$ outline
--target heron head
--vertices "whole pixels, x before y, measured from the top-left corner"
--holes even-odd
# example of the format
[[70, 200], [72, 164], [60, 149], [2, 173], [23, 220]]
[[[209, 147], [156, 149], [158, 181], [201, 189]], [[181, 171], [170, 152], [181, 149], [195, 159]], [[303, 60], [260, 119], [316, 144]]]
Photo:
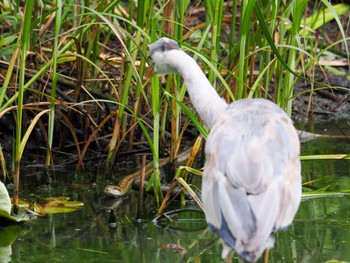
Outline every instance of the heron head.
[[174, 61], [173, 52], [171, 51], [179, 51], [180, 49], [178, 43], [174, 40], [164, 37], [161, 38], [155, 42], [149, 45], [149, 50], [148, 55], [152, 60], [154, 64], [154, 66], [153, 64], [154, 70], [153, 75], [156, 74], [163, 74], [176, 73], [176, 70], [172, 63]]

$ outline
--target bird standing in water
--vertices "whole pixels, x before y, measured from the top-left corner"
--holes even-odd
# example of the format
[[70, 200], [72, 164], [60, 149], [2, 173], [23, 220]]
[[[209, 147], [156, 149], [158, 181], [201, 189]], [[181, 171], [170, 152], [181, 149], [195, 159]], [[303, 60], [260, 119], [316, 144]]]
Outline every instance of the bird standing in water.
[[207, 222], [210, 230], [219, 235], [223, 241], [222, 257], [229, 259], [231, 248], [235, 250], [240, 258], [245, 262], [256, 262], [265, 250], [274, 246], [274, 231], [288, 227], [292, 222], [301, 201], [301, 168], [299, 156], [300, 148], [299, 138], [291, 120], [283, 110], [273, 103], [264, 99], [243, 99], [228, 105], [217, 93], [193, 58], [180, 49], [176, 41], [166, 38], [162, 38], [149, 46], [149, 55], [154, 63], [155, 73], [160, 74], [168, 74], [173, 73], [181, 75], [186, 85], [191, 101], [199, 115], [210, 130], [205, 149], [206, 157], [202, 185], [202, 199]]

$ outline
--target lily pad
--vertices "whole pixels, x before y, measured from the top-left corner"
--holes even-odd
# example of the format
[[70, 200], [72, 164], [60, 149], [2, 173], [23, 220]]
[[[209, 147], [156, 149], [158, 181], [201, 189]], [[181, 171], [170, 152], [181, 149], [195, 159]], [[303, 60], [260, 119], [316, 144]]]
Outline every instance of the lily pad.
[[15, 215], [11, 215], [11, 200], [7, 190], [4, 184], [0, 180], [0, 218], [2, 218], [1, 223], [7, 223], [7, 221], [20, 222], [28, 221], [31, 217], [26, 213], [26, 209], [30, 206], [34, 211], [40, 215], [62, 213], [67, 213], [72, 212], [80, 208], [84, 205], [82, 202], [74, 201], [70, 201], [69, 197], [57, 197], [47, 198], [43, 200], [38, 201], [33, 204], [29, 202], [20, 200], [19, 205], [19, 212]]
[[73, 212], [80, 208], [84, 205], [84, 203], [77, 201], [70, 201], [70, 197], [50, 197], [52, 198], [47, 198], [38, 201], [33, 204], [29, 202], [21, 200], [19, 204], [20, 207], [24, 207], [28, 208], [31, 204], [33, 206], [32, 209], [40, 215], [51, 214], [64, 213], [68, 213]]

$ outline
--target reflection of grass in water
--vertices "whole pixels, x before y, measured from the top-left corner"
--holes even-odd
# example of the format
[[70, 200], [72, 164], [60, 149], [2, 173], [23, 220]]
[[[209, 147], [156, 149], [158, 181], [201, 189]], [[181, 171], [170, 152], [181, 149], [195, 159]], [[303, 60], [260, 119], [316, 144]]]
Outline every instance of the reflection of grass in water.
[[346, 140], [320, 139], [310, 141], [302, 145], [302, 158], [303, 189], [305, 193], [311, 192], [323, 195], [328, 193], [332, 195], [339, 193], [346, 193], [350, 192], [350, 180], [348, 180], [348, 173], [350, 170], [350, 161], [349, 163], [350, 156], [347, 154], [335, 154], [341, 152], [346, 153], [350, 153], [350, 146]]
[[278, 239], [282, 238], [285, 245], [289, 244], [293, 239], [296, 246], [295, 255], [298, 259], [297, 262], [302, 262], [302, 258], [306, 262], [324, 262], [331, 259], [349, 259], [349, 245], [347, 241], [350, 236], [350, 226], [348, 220], [350, 213], [348, 208], [349, 196], [347, 195], [341, 196], [335, 195], [333, 196], [326, 196], [318, 198], [304, 199], [301, 203], [300, 207], [293, 224], [293, 227], [289, 229], [291, 235], [283, 236], [278, 236]]
[[[293, 224], [293, 228], [287, 231], [293, 231], [293, 239], [296, 240], [296, 253], [299, 263], [303, 259], [307, 262], [324, 262], [332, 258], [343, 259], [348, 259], [350, 255], [348, 242], [343, 242], [350, 237], [350, 225], [348, 221], [350, 217], [349, 203], [350, 197], [350, 180], [349, 176], [350, 164], [348, 160], [321, 159], [313, 158], [312, 160], [302, 161], [303, 185], [303, 196], [301, 204]], [[342, 152], [350, 152], [350, 147], [345, 140], [330, 140], [318, 139], [320, 140], [310, 141], [302, 145], [302, 154], [305, 155], [316, 153], [336, 153], [340, 148]]]
[[350, 145], [346, 139], [342, 140], [332, 139], [324, 139], [320, 138], [322, 139], [318, 139], [310, 141], [304, 144], [302, 144], [301, 155], [317, 155], [336, 154], [346, 154], [350, 152]]

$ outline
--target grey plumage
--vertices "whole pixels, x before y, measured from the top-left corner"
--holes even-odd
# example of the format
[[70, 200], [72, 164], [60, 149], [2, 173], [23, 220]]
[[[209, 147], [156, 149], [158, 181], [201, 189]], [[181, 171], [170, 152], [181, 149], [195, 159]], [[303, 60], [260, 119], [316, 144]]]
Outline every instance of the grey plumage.
[[183, 77], [192, 102], [197, 112], [210, 129], [205, 150], [207, 159], [205, 165], [202, 186], [202, 198], [207, 221], [209, 228], [223, 239], [224, 243], [222, 257], [226, 258], [232, 247], [245, 262], [255, 262], [266, 248], [271, 248], [274, 244], [274, 232], [290, 225], [297, 211], [301, 198], [301, 176], [299, 154], [300, 149], [298, 136], [292, 122], [285, 112], [272, 102], [264, 99], [245, 99], [237, 101], [229, 105], [223, 100], [218, 95], [194, 60], [179, 48], [175, 41], [166, 38], [162, 38], [149, 46], [149, 54], [154, 61], [156, 70], [158, 74], [178, 73]]
[[258, 259], [264, 250], [273, 246], [273, 234], [275, 230], [282, 229], [288, 226], [292, 221], [300, 203], [301, 195], [301, 185], [299, 151], [299, 139], [290, 119], [281, 109], [271, 102], [260, 99], [244, 99], [230, 105], [211, 130], [206, 145], [206, 158], [202, 187], [202, 194], [206, 217], [208, 224], [226, 241], [222, 232], [228, 232], [235, 237], [235, 243], [233, 247], [242, 258], [249, 262], [253, 262]]

